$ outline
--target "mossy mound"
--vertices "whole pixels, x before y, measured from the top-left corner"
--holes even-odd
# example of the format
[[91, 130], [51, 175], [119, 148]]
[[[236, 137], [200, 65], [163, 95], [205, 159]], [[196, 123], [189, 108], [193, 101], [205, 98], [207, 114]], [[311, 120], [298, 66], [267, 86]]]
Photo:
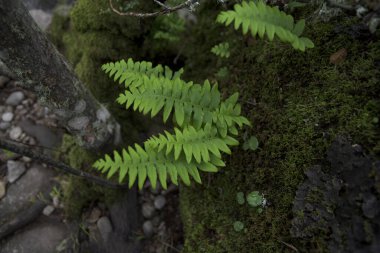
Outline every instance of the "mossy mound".
[[[297, 188], [304, 178], [304, 171], [324, 158], [327, 149], [337, 135], [350, 136], [354, 142], [363, 145], [368, 153], [380, 155], [380, 138], [378, 118], [380, 114], [380, 88], [379, 81], [380, 41], [374, 37], [362, 40], [358, 37], [352, 38], [351, 28], [359, 21], [345, 17], [341, 17], [328, 23], [310, 23], [306, 29], [306, 36], [312, 39], [316, 48], [308, 50], [304, 53], [296, 51], [286, 44], [258, 40], [242, 35], [231, 27], [226, 28], [214, 23], [218, 12], [210, 6], [206, 6], [199, 12], [197, 25], [188, 32], [192, 34], [186, 52], [187, 60], [185, 66], [186, 79], [199, 81], [205, 78], [215, 79], [214, 75], [222, 65], [228, 67], [230, 74], [226, 79], [220, 80], [225, 94], [231, 94], [236, 91], [240, 92], [240, 99], [245, 115], [252, 121], [254, 128], [245, 130], [247, 136], [254, 135], [259, 139], [260, 147], [258, 151], [244, 151], [240, 148], [236, 148], [230, 158], [226, 156], [227, 167], [215, 175], [203, 175], [203, 186], [181, 187], [181, 209], [185, 230], [185, 253], [260, 252], [294, 252], [293, 245], [301, 252], [325, 252], [327, 248], [322, 233], [309, 240], [292, 238], [290, 234], [292, 214], [292, 205]], [[245, 205], [239, 205], [236, 200], [236, 192], [261, 191], [270, 203], [260, 215], [253, 209]], [[231, 57], [226, 60], [219, 60], [210, 51], [212, 46], [227, 40], [231, 45]], [[337, 65], [330, 63], [330, 55], [343, 48], [349, 52], [343, 62]], [[235, 221], [243, 221], [245, 229], [237, 233], [232, 226]]]
[[[124, 129], [124, 140], [129, 143], [133, 143], [138, 137], [138, 133], [137, 128], [143, 128], [145, 119], [137, 114], [128, 113], [125, 109], [121, 107], [114, 102], [118, 95], [123, 89], [111, 79], [101, 70], [101, 66], [105, 63], [122, 59], [126, 59], [130, 57], [137, 60], [144, 54], [144, 41], [151, 27], [152, 19], [140, 19], [132, 17], [119, 16], [109, 10], [108, 1], [96, 0], [78, 0], [71, 10], [69, 16], [55, 15], [50, 30], [50, 35], [53, 41], [65, 55], [69, 61], [74, 67], [75, 72], [91, 91], [97, 99], [109, 109], [121, 124]], [[148, 4], [141, 3], [135, 8], [142, 11], [151, 10], [153, 2]]]
[[[63, 202], [66, 216], [72, 219], [79, 218], [83, 211], [82, 210], [95, 202], [102, 202], [107, 204], [111, 204], [115, 200], [122, 195], [122, 191], [110, 189], [84, 180], [75, 176], [65, 175], [61, 181], [63, 192]], [[98, 155], [84, 149], [77, 144], [74, 138], [69, 135], [64, 135], [61, 147], [60, 152], [56, 154], [56, 158], [64, 162], [73, 168], [80, 169], [87, 172], [93, 172], [92, 165], [93, 161], [97, 159]]]

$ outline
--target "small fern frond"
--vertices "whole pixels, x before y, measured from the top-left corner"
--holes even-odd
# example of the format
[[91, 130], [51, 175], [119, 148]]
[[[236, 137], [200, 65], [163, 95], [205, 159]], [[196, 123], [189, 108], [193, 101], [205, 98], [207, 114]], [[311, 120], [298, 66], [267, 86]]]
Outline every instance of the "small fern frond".
[[213, 129], [209, 123], [204, 129], [197, 130], [190, 125], [182, 130], [175, 128], [174, 131], [175, 135], [165, 131], [165, 135], [161, 134], [157, 137], [152, 137], [147, 141], [152, 147], [157, 148], [159, 152], [163, 150], [167, 156], [168, 155], [173, 152], [175, 161], [179, 159], [181, 155], [185, 155], [187, 163], [189, 163], [196, 161], [196, 163], [209, 162], [211, 154], [215, 155], [216, 157], [221, 158], [221, 152], [231, 154], [231, 151], [228, 146], [233, 146], [238, 145], [239, 142], [235, 139], [229, 136], [222, 138], [218, 136], [216, 129]]
[[141, 190], [147, 178], [149, 178], [153, 188], [156, 188], [157, 180], [158, 179], [165, 190], [167, 187], [167, 180], [168, 174], [173, 184], [178, 184], [178, 176], [186, 185], [190, 185], [190, 175], [197, 183], [201, 183], [199, 171], [213, 172], [217, 172], [219, 167], [225, 166], [224, 162], [219, 158], [213, 155], [210, 158], [210, 162], [193, 163], [189, 163], [183, 158], [175, 160], [174, 157], [169, 157], [153, 148], [146, 141], [144, 150], [140, 145], [135, 144], [135, 148], [128, 147], [128, 150], [123, 149], [121, 153], [114, 151], [114, 159], [107, 155], [106, 154], [104, 159], [100, 159], [93, 164], [92, 166], [103, 173], [107, 173], [107, 178], [111, 177], [118, 171], [112, 168], [119, 168], [119, 180], [120, 184], [128, 175], [129, 187], [132, 187], [137, 179], [139, 188]]
[[294, 48], [303, 51], [307, 48], [313, 48], [314, 46], [313, 42], [309, 39], [305, 37], [300, 37], [305, 27], [305, 20], [300, 20], [295, 25], [293, 17], [279, 10], [278, 7], [272, 7], [268, 6], [261, 0], [256, 3], [252, 1], [247, 2], [243, 0], [242, 4], [236, 4], [233, 10], [222, 12], [217, 16], [217, 22], [224, 24], [227, 26], [234, 22], [234, 27], [236, 31], [241, 25], [243, 34], [246, 34], [249, 30], [254, 37], [258, 34], [261, 39], [263, 40], [265, 33], [270, 41], [272, 41], [275, 35], [282, 41], [290, 43]]
[[229, 47], [229, 43], [227, 42], [223, 43], [216, 45], [211, 49], [211, 52], [218, 56], [220, 56], [222, 58], [229, 58], [230, 54]]
[[139, 61], [134, 62], [130, 57], [127, 62], [123, 60], [113, 63], [109, 63], [102, 65], [102, 70], [109, 74], [111, 78], [113, 77], [114, 81], [119, 81], [119, 84], [124, 83], [126, 88], [130, 86], [133, 87], [140, 87], [143, 83], [143, 77], [146, 76], [164, 77], [170, 80], [174, 79], [179, 78], [183, 72], [183, 69], [173, 73], [173, 71], [168, 67], [160, 65], [153, 67], [152, 63], [144, 61], [139, 62]]
[[128, 110], [133, 104], [133, 110], [146, 114], [150, 112], [153, 118], [159, 111], [163, 110], [163, 119], [165, 123], [173, 111], [175, 121], [180, 127], [190, 124], [198, 129], [207, 124], [214, 124], [220, 132], [223, 138], [225, 137], [229, 128], [233, 129], [235, 125], [249, 124], [249, 121], [240, 115], [240, 107], [236, 100], [228, 103], [228, 99], [224, 102], [220, 103], [220, 93], [216, 85], [211, 86], [207, 79], [202, 86], [198, 84], [187, 83], [179, 79], [173, 81], [163, 78], [157, 78], [152, 76], [149, 78], [144, 78], [144, 82], [148, 82], [143, 87], [145, 89], [132, 88], [119, 95], [117, 102], [125, 105]]

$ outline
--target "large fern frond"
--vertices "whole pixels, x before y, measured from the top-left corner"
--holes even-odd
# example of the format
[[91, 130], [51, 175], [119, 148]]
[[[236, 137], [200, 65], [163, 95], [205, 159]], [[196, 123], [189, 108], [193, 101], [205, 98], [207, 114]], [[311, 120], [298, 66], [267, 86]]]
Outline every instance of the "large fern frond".
[[241, 116], [241, 109], [238, 103], [238, 92], [222, 102], [220, 93], [216, 84], [212, 85], [206, 80], [203, 85], [182, 81], [180, 77], [183, 71], [173, 72], [170, 68], [159, 65], [155, 67], [149, 62], [134, 62], [130, 58], [127, 62], [123, 61], [103, 65], [103, 69], [121, 83], [124, 82], [126, 89], [124, 93], [119, 95], [117, 102], [145, 114], [150, 113], [152, 117], [162, 110], [164, 122], [172, 115], [175, 124], [180, 127], [175, 128], [173, 133], [168, 132], [152, 137], [144, 143], [144, 148], [136, 144], [134, 148], [130, 147], [120, 153], [115, 151], [113, 157], [107, 155], [92, 165], [110, 178], [118, 172], [120, 182], [128, 176], [130, 187], [137, 179], [140, 189], [148, 177], [154, 188], [158, 178], [165, 189], [168, 176], [177, 185], [179, 176], [185, 184], [190, 184], [190, 175], [196, 182], [201, 183], [199, 171], [216, 172], [218, 168], [225, 165], [221, 158], [221, 153], [231, 154], [230, 146], [238, 145], [238, 141], [228, 134], [237, 135], [237, 127], [251, 124], [245, 117]]
[[275, 35], [282, 41], [290, 43], [294, 48], [303, 51], [307, 48], [313, 48], [314, 46], [313, 42], [309, 39], [305, 37], [300, 37], [305, 27], [305, 21], [301, 20], [295, 23], [293, 17], [279, 10], [278, 7], [272, 7], [268, 6], [261, 0], [256, 3], [253, 0], [248, 2], [244, 1], [240, 4], [236, 4], [233, 10], [222, 12], [217, 16], [217, 22], [223, 23], [227, 26], [233, 22], [236, 30], [241, 26], [242, 26], [243, 35], [250, 31], [253, 36], [259, 35], [262, 39], [266, 33], [269, 40], [272, 41]]
[[233, 95], [236, 99], [220, 102], [220, 93], [215, 85], [211, 86], [207, 79], [202, 86], [198, 84], [187, 83], [179, 79], [171, 80], [165, 78], [149, 77], [145, 76], [142, 82], [143, 86], [126, 90], [124, 94], [120, 94], [117, 100], [118, 103], [125, 104], [127, 109], [133, 105], [133, 109], [146, 114], [150, 112], [152, 117], [156, 115], [159, 111], [163, 110], [163, 119], [165, 123], [172, 111], [173, 112], [175, 121], [180, 127], [190, 124], [198, 129], [208, 123], [216, 126], [223, 136], [226, 136], [228, 128], [233, 132], [237, 123], [240, 127], [244, 124], [249, 125], [249, 121], [240, 115], [240, 105], [236, 104], [238, 94]]

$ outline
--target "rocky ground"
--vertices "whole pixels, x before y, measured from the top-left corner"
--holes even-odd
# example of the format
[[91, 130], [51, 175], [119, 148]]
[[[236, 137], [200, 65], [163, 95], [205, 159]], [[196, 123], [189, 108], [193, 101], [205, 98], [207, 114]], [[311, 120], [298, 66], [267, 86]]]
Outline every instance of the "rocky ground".
[[[70, 221], [65, 218], [61, 187], [61, 174], [51, 167], [38, 161], [0, 149], [0, 253], [19, 252], [41, 253], [64, 252], [108, 252], [109, 245], [115, 243], [118, 224], [123, 222], [117, 212], [123, 212], [122, 201], [109, 208], [104, 204], [96, 202], [84, 210], [80, 221]], [[61, 141], [62, 131], [57, 128], [55, 115], [51, 114], [48, 109], [41, 106], [37, 103], [33, 94], [17, 88], [17, 82], [11, 81], [4, 76], [0, 76], [0, 138], [26, 144], [28, 148], [38, 149], [48, 155], [50, 150], [58, 147]], [[144, 221], [138, 235], [142, 240], [143, 252], [179, 252], [182, 246], [182, 230], [178, 210], [178, 188], [174, 185], [170, 185], [167, 190], [159, 188], [152, 190], [148, 182], [139, 194], [139, 202]], [[21, 223], [18, 229], [11, 228], [14, 223]]]
[[[84, 209], [80, 220], [73, 221], [67, 219], [64, 210], [62, 185], [65, 181], [62, 173], [39, 161], [0, 149], [0, 253], [17, 253], [26, 252], [30, 253], [73, 252], [124, 252], [128, 246], [122, 238], [127, 218], [125, 199], [120, 200], [109, 207], [102, 203], [95, 200], [89, 206]], [[19, 89], [17, 83], [4, 76], [0, 76], [0, 138], [23, 144], [46, 155], [51, 155], [51, 151], [59, 147], [64, 130], [59, 128], [56, 123], [56, 117], [46, 108], [40, 105], [34, 95], [24, 90]], [[169, 185], [168, 189], [164, 190], [159, 187], [152, 190], [148, 182], [139, 194], [138, 203], [141, 207], [141, 213], [144, 220], [141, 227], [136, 236], [141, 241], [142, 252], [149, 253], [179, 252], [183, 246], [183, 231], [178, 209], [178, 188], [174, 185]], [[32, 16], [44, 31], [49, 26], [56, 1], [40, 1], [24, 0], [25, 4], [30, 10]]]

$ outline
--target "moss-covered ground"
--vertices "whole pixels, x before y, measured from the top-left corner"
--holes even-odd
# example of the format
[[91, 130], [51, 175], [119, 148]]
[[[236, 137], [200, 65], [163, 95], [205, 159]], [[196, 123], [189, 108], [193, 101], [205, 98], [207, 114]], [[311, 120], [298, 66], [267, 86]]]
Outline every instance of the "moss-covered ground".
[[[227, 167], [215, 175], [203, 175], [203, 186], [181, 187], [181, 211], [185, 229], [185, 253], [260, 252], [294, 252], [293, 245], [301, 252], [326, 252], [323, 233], [309, 240], [291, 239], [290, 232], [292, 214], [292, 204], [298, 185], [303, 181], [304, 171], [324, 158], [326, 150], [337, 135], [351, 136], [353, 142], [362, 144], [368, 153], [380, 155], [380, 135], [378, 119], [380, 112], [380, 73], [379, 69], [380, 53], [380, 43], [378, 39], [352, 38], [349, 31], [358, 21], [343, 17], [336, 18], [327, 24], [319, 22], [307, 24], [306, 35], [314, 41], [316, 48], [303, 52], [294, 51], [291, 46], [278, 42], [261, 41], [245, 36], [229, 27], [223, 27], [214, 23], [218, 12], [207, 6], [198, 15], [198, 23], [189, 31], [192, 35], [187, 42], [185, 70], [187, 79], [200, 81], [205, 78], [216, 79], [214, 75], [222, 65], [228, 67], [230, 74], [223, 80], [218, 80], [225, 94], [231, 94], [238, 90], [244, 113], [252, 122], [253, 128], [244, 130], [248, 136], [255, 135], [260, 143], [259, 151], [244, 151], [240, 148], [236, 148], [230, 157], [226, 157]], [[245, 192], [258, 191], [263, 192], [270, 203], [261, 215], [247, 205], [239, 205], [236, 200], [236, 192]], [[231, 45], [231, 58], [222, 61], [210, 52], [211, 47], [227, 40]], [[341, 64], [335, 65], [329, 62], [330, 55], [343, 48], [349, 53]], [[232, 226], [236, 220], [244, 223], [245, 229], [237, 233]]]
[[[100, 65], [107, 61], [130, 57], [174, 65], [172, 61], [176, 56], [185, 68], [185, 79], [200, 82], [207, 78], [219, 82], [225, 96], [239, 90], [243, 113], [253, 122], [253, 127], [243, 129], [240, 140], [245, 136], [255, 135], [261, 144], [257, 151], [244, 151], [239, 147], [234, 149], [232, 156], [226, 157], [227, 165], [222, 171], [213, 175], [203, 175], [203, 185], [181, 188], [180, 206], [185, 229], [184, 253], [265, 252], [294, 252], [293, 245], [301, 252], [325, 252], [324, 233], [309, 240], [292, 239], [290, 233], [292, 214], [292, 204], [297, 187], [304, 180], [304, 171], [324, 158], [326, 150], [337, 135], [350, 136], [354, 142], [362, 144], [367, 152], [378, 156], [380, 152], [380, 135], [378, 119], [380, 114], [379, 96], [380, 92], [380, 43], [377, 37], [355, 37], [354, 25], [360, 21], [342, 16], [325, 23], [307, 21], [306, 36], [313, 40], [315, 47], [303, 53], [296, 51], [285, 43], [263, 41], [242, 35], [240, 31], [234, 31], [233, 27], [225, 27], [215, 23], [216, 16], [223, 9], [211, 0], [198, 10], [198, 22], [186, 30], [178, 43], [178, 52], [171, 47], [150, 47], [154, 42], [148, 28], [151, 21], [112, 16], [108, 11], [104, 1], [80, 0], [71, 13], [70, 31], [62, 36], [66, 54], [75, 67], [76, 72], [102, 102], [111, 104], [118, 90], [100, 70]], [[261, 214], [246, 205], [239, 205], [236, 200], [236, 192], [259, 191], [264, 194], [269, 203]], [[215, 45], [226, 41], [230, 42], [231, 56], [227, 59], [219, 59], [209, 51]], [[141, 122], [113, 108], [113, 113], [120, 116], [127, 130], [142, 127]], [[329, 62], [330, 55], [343, 48], [347, 50], [347, 56], [342, 63], [335, 65]], [[220, 67], [228, 67], [229, 75], [222, 79], [215, 76]], [[245, 227], [240, 233], [232, 229], [235, 221], [242, 221]], [[314, 10], [293, 14], [298, 18], [311, 16]]]

